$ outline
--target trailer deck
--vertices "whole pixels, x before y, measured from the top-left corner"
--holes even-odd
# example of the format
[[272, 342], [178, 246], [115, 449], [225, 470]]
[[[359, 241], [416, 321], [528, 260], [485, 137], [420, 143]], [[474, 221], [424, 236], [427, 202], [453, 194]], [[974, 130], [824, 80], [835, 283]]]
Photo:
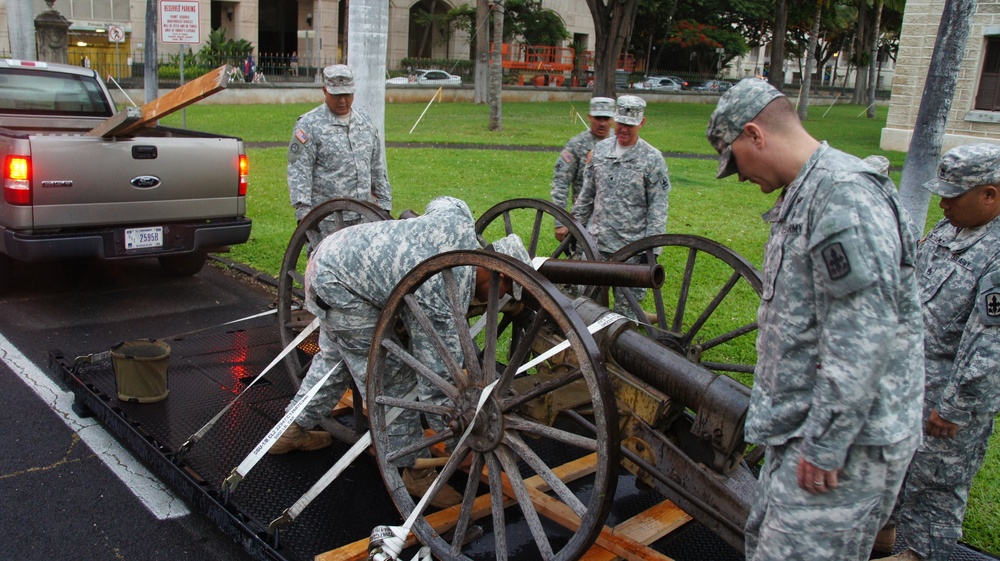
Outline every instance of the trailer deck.
[[[386, 490], [373, 456], [364, 453], [287, 527], [271, 536], [267, 527], [315, 483], [349, 447], [339, 442], [322, 451], [265, 457], [228, 497], [222, 490], [222, 482], [279, 419], [295, 390], [281, 363], [251, 387], [201, 440], [180, 455], [176, 452], [201, 427], [243, 391], [282, 349], [272, 315], [239, 325], [167, 340], [172, 349], [168, 371], [169, 397], [157, 403], [129, 403], [118, 400], [113, 366], [110, 360], [74, 366], [75, 359], [52, 350], [49, 369], [73, 391], [78, 412], [95, 417], [159, 478], [168, 484], [195, 511], [200, 512], [241, 545], [252, 559], [288, 561], [358, 559], [367, 558], [367, 538], [374, 526], [400, 524], [402, 520]], [[622, 469], [613, 508], [607, 523], [610, 528], [587, 555], [587, 559], [611, 559], [608, 549], [633, 549], [637, 559], [656, 559], [736, 561], [744, 558], [651, 489], [639, 488], [634, 478]], [[535, 559], [529, 529], [519, 527], [517, 506], [509, 509], [508, 537], [513, 559]], [[489, 535], [473, 548], [474, 558], [491, 559], [494, 553]], [[539, 451], [571, 471], [573, 461], [586, 463], [586, 458], [560, 458], [556, 449]], [[425, 513], [446, 525], [453, 512]], [[552, 536], [568, 531], [552, 523]], [[571, 485], [587, 486], [585, 473]]]

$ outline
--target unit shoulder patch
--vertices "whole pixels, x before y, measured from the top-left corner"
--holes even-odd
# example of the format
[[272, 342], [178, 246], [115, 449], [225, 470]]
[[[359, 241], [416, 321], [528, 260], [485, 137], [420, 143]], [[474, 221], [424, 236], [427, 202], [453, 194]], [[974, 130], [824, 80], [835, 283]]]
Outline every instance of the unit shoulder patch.
[[843, 248], [842, 244], [838, 242], [830, 245], [822, 250], [822, 255], [830, 280], [837, 280], [847, 276], [851, 271], [851, 264]]

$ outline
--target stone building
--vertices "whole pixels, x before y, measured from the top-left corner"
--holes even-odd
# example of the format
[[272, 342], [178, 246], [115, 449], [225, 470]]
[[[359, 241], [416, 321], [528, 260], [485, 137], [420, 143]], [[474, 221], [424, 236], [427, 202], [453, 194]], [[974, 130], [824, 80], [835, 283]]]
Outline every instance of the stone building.
[[[943, 146], [945, 151], [959, 145], [986, 141], [1000, 144], [1000, 0], [979, 0], [973, 19], [963, 60], [959, 72], [957, 86], [947, 121]], [[907, 151], [910, 142], [944, 6], [946, 0], [907, 0], [904, 16], [895, 75], [886, 126], [882, 131], [880, 147], [888, 150]]]
[[[289, 56], [295, 51], [300, 66], [317, 66], [346, 61], [347, 2], [343, 0], [176, 0], [197, 2], [201, 36], [204, 43], [212, 29], [224, 29], [227, 38], [248, 40], [253, 46], [255, 55]], [[146, 2], [139, 0], [55, 0], [54, 8], [70, 21], [69, 56], [70, 64], [98, 63], [120, 57], [122, 65], [133, 62], [132, 58], [141, 58], [146, 40], [145, 20]], [[469, 59], [470, 35], [459, 31], [447, 33], [437, 21], [429, 26], [419, 23], [420, 12], [442, 15], [462, 4], [475, 5], [475, 0], [388, 0], [390, 5], [387, 68], [399, 68], [401, 60], [407, 57], [450, 59]], [[541, 5], [560, 14], [573, 38], [589, 50], [594, 46], [594, 24], [586, 3], [580, 0], [543, 0]], [[7, 2], [0, 2], [0, 54], [11, 52], [7, 20]], [[124, 30], [125, 42], [113, 43], [108, 40], [108, 30], [112, 25]], [[157, 51], [161, 54], [176, 54], [181, 46], [159, 43]], [[34, 16], [47, 10], [44, 0], [30, 0]], [[201, 46], [192, 44], [191, 49], [196, 52]], [[481, 33], [486, 33], [486, 26], [480, 26]]]

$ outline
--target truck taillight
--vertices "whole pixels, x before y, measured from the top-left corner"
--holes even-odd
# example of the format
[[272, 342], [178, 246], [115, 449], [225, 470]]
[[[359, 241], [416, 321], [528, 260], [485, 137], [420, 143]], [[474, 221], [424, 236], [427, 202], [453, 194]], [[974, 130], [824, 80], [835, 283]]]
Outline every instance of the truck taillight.
[[4, 163], [3, 176], [3, 188], [4, 198], [7, 203], [15, 205], [31, 205], [31, 198], [30, 182], [31, 178], [31, 162], [30, 157], [22, 156], [7, 156]]
[[239, 155], [239, 174], [240, 172], [238, 195], [241, 196], [245, 196], [247, 192], [247, 180], [249, 165], [247, 155]]

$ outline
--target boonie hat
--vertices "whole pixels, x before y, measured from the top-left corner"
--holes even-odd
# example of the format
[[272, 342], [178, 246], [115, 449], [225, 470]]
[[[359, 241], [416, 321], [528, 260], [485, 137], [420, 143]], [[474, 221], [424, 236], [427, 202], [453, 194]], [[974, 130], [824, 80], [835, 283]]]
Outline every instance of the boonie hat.
[[[527, 265], [531, 266], [531, 259], [520, 237], [516, 234], [511, 234], [490, 244], [496, 252], [504, 254], [519, 260]], [[513, 295], [516, 300], [520, 301], [522, 294], [522, 288], [516, 281], [513, 285]]]
[[594, 97], [590, 99], [589, 115], [597, 117], [613, 117], [615, 112], [615, 100], [607, 97]]
[[742, 132], [745, 125], [751, 121], [773, 100], [784, 95], [764, 80], [751, 77], [742, 80], [723, 94], [711, 116], [706, 133], [708, 140], [720, 155], [717, 178], [721, 179], [737, 172], [735, 160], [731, 158], [731, 145]]
[[355, 92], [354, 76], [352, 70], [346, 65], [339, 64], [326, 67], [323, 71], [325, 89], [329, 94], [334, 95], [353, 94]]
[[980, 185], [1000, 185], [1000, 146], [986, 143], [958, 146], [944, 154], [938, 166], [937, 177], [924, 184], [925, 189], [944, 198], [952, 198], [957, 197]]
[[889, 160], [886, 157], [878, 155], [871, 155], [861, 160], [866, 164], [876, 171], [883, 175], [887, 175], [889, 170], [890, 164]]
[[614, 121], [623, 124], [633, 126], [639, 125], [642, 121], [646, 104], [645, 100], [639, 97], [630, 95], [625, 95], [618, 98], [616, 112], [614, 116]]

